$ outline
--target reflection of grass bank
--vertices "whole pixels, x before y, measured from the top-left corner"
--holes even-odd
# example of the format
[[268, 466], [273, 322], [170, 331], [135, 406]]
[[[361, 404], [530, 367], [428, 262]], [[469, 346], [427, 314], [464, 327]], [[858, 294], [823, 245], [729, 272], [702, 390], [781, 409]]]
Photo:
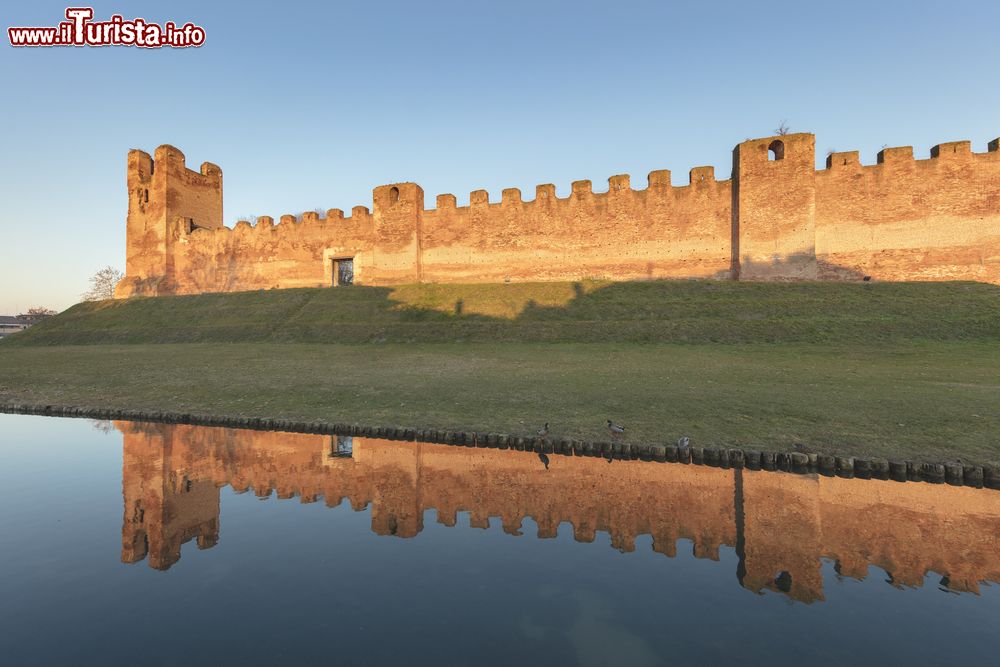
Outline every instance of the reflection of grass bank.
[[920, 340], [1000, 341], [1000, 286], [971, 283], [800, 283], [786, 284], [668, 281], [613, 283], [587, 281], [580, 283], [453, 285], [412, 285], [390, 288], [296, 289], [78, 304], [68, 311], [5, 341], [3, 345], [268, 341], [277, 342], [606, 342], [610, 341], [712, 343], [856, 342]]
[[912, 342], [893, 346], [801, 343], [780, 345], [642, 344], [529, 344], [525, 343], [333, 345], [279, 344], [269, 343], [29, 347], [0, 345], [0, 400], [200, 412], [528, 434], [549, 420], [553, 436], [607, 439], [601, 425], [607, 417], [627, 424], [633, 441], [670, 442], [685, 433], [697, 444], [756, 445], [785, 449], [800, 441], [818, 451], [931, 460], [955, 459], [1000, 464], [1000, 342]]

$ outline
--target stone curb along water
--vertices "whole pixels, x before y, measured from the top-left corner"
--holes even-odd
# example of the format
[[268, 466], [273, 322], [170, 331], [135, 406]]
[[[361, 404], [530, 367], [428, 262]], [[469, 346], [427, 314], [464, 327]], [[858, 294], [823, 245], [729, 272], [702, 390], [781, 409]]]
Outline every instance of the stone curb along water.
[[1000, 489], [1000, 467], [956, 463], [930, 463], [795, 452], [774, 452], [736, 448], [703, 447], [583, 440], [490, 433], [407, 428], [392, 426], [377, 427], [352, 424], [251, 417], [223, 416], [186, 413], [40, 404], [0, 403], [0, 413], [121, 420], [142, 422], [191, 424], [203, 426], [379, 438], [383, 439], [416, 441], [459, 446], [533, 451], [542, 453], [702, 465], [726, 468], [736, 468], [867, 479], [890, 479], [901, 482], [917, 481], [983, 488]]

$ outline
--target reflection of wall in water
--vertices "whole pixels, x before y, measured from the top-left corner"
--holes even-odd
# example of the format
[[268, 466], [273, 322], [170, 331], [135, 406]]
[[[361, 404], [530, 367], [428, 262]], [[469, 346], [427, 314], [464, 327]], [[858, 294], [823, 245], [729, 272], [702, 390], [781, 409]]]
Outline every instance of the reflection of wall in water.
[[136, 562], [148, 554], [150, 565], [164, 570], [179, 559], [181, 544], [196, 537], [200, 548], [212, 546], [218, 538], [219, 487], [229, 484], [239, 493], [254, 489], [256, 496], [300, 497], [302, 502], [315, 502], [321, 495], [330, 507], [346, 498], [356, 511], [371, 506], [373, 532], [410, 538], [422, 531], [424, 510], [436, 509], [439, 523], [454, 525], [459, 511], [469, 511], [474, 527], [487, 527], [490, 517], [500, 517], [505, 532], [518, 535], [525, 516], [534, 519], [540, 538], [554, 537], [560, 523], [569, 522], [577, 541], [592, 542], [599, 530], [610, 534], [613, 547], [630, 552], [638, 535], [650, 534], [656, 551], [674, 556], [678, 538], [692, 540], [696, 557], [718, 559], [720, 545], [735, 547], [741, 559], [737, 576], [749, 590], [778, 589], [801, 601], [823, 599], [820, 558], [836, 559], [841, 575], [864, 577], [869, 563], [891, 572], [895, 584], [920, 585], [927, 570], [948, 575], [952, 589], [977, 591], [979, 580], [1000, 581], [1000, 493], [920, 483], [905, 484], [628, 461], [609, 465], [601, 459], [556, 456], [547, 471], [535, 454], [356, 438], [349, 457], [331, 436], [168, 425], [117, 424], [124, 433], [124, 490], [123, 561]]

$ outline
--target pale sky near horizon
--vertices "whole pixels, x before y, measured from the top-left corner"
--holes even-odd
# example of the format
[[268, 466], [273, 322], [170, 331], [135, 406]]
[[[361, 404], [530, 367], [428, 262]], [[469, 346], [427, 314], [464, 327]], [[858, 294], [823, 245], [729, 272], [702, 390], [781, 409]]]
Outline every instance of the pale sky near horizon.
[[497, 202], [502, 188], [517, 187], [531, 200], [536, 184], [552, 182], [565, 197], [573, 180], [589, 179], [604, 192], [608, 175], [630, 173], [634, 188], [645, 188], [645, 175], [653, 169], [672, 169], [674, 184], [685, 184], [690, 167], [714, 164], [718, 179], [730, 177], [732, 146], [746, 138], [770, 135], [779, 122], [817, 135], [817, 161], [829, 150], [859, 150], [868, 165], [882, 146], [913, 145], [919, 159], [939, 142], [968, 139], [978, 153], [1000, 134], [1000, 2], [817, 2], [531, 1], [206, 3], [94, 2], [95, 20], [117, 13], [156, 22], [197, 23], [208, 31], [205, 45], [197, 49], [77, 48], [11, 48], [6, 27], [57, 25], [67, 4], [38, 0], [3, 5], [0, 71], [2, 145], [0, 161], [0, 315], [41, 305], [61, 310], [76, 302], [96, 269], [108, 264], [124, 269], [126, 151], [171, 143], [183, 151], [191, 168], [210, 160], [223, 168], [225, 224], [244, 214], [269, 215], [371, 204], [371, 188], [387, 182], [416, 181], [431, 206], [437, 193], [452, 192], [465, 204], [470, 191], [484, 187]]

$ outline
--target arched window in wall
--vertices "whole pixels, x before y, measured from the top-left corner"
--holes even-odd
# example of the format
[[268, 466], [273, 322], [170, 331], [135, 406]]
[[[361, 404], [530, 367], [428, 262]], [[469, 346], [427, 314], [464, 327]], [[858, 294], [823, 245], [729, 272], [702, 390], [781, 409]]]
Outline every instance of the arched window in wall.
[[768, 157], [769, 161], [773, 161], [782, 160], [784, 157], [785, 147], [783, 141], [775, 139], [777, 140], [772, 141], [768, 147]]

